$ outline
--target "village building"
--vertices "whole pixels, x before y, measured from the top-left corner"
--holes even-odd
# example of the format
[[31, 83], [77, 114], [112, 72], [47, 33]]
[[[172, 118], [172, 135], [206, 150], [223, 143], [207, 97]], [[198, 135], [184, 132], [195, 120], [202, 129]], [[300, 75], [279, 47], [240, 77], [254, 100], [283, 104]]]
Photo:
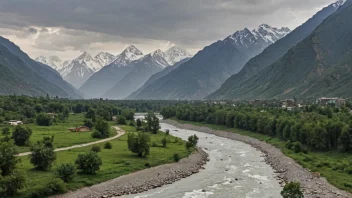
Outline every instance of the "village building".
[[22, 121], [14, 120], [10, 120], [8, 123], [13, 126], [21, 125], [24, 123]]
[[254, 100], [248, 101], [250, 102], [248, 103], [254, 106], [258, 106], [256, 107], [261, 106], [266, 106], [266, 104], [267, 104], [265, 100], [258, 99]]
[[84, 126], [80, 126], [80, 127], [71, 128], [67, 129], [72, 132], [89, 132], [91, 129], [88, 127]]
[[342, 99], [337, 97], [331, 98], [324, 97], [317, 99], [317, 104], [320, 106], [331, 106], [339, 108], [344, 107], [346, 103], [345, 99]]

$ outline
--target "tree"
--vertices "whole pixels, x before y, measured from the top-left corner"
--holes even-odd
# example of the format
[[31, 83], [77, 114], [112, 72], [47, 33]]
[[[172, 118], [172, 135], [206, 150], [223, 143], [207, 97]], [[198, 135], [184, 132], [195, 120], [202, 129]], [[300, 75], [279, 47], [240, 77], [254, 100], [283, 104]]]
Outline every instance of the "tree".
[[52, 120], [51, 116], [45, 113], [41, 113], [37, 115], [36, 121], [37, 125], [42, 126], [48, 126], [52, 125]]
[[25, 184], [26, 178], [24, 173], [20, 171], [16, 170], [14, 172], [9, 175], [5, 176], [0, 178], [0, 189], [2, 189], [5, 196], [5, 197], [14, 195], [17, 191], [23, 188]]
[[56, 160], [56, 154], [53, 147], [52, 142], [50, 144], [49, 138], [45, 138], [41, 141], [39, 141], [35, 144], [31, 146], [31, 150], [32, 154], [29, 157], [30, 159], [30, 163], [33, 164], [36, 169], [41, 170], [47, 170], [51, 168], [52, 167], [52, 163]]
[[199, 139], [196, 135], [195, 135], [191, 135], [193, 136], [189, 136], [188, 141], [194, 148], [197, 144]]
[[95, 127], [95, 132], [99, 133], [100, 134], [100, 138], [105, 138], [109, 137], [110, 133], [110, 128], [108, 122], [104, 120], [98, 120]]
[[117, 124], [124, 125], [126, 124], [126, 118], [123, 116], [119, 115], [118, 117], [117, 115]]
[[0, 142], [0, 163], [1, 175], [4, 176], [11, 174], [15, 169], [17, 164], [19, 163], [19, 160], [17, 156], [16, 156], [18, 153], [18, 149], [16, 145], [14, 145], [13, 141], [8, 141], [10, 142]]
[[104, 149], [112, 149], [112, 144], [110, 142], [106, 142], [104, 146]]
[[72, 164], [61, 164], [57, 169], [55, 173], [56, 177], [57, 177], [61, 179], [65, 182], [67, 182], [72, 181], [75, 176], [76, 176], [76, 171], [77, 173], [76, 167]]
[[91, 129], [94, 127], [94, 122], [93, 124], [92, 120], [88, 119], [86, 119], [85, 118], [84, 123], [83, 125]]
[[152, 117], [152, 126], [151, 131], [153, 134], [157, 134], [160, 128], [159, 120], [154, 114]]
[[97, 153], [101, 151], [101, 148], [97, 145], [93, 145], [91, 149], [91, 151], [96, 152]]
[[164, 148], [165, 147], [167, 146], [167, 142], [168, 142], [166, 137], [162, 138], [161, 142]]
[[289, 182], [291, 183], [286, 184], [284, 188], [281, 192], [281, 194], [283, 197], [284, 198], [304, 198], [303, 194], [300, 189], [300, 183], [293, 182]]
[[95, 110], [91, 108], [90, 108], [86, 114], [85, 117], [90, 119], [94, 119], [96, 114]]
[[32, 130], [30, 128], [21, 126], [22, 125], [19, 125], [15, 127], [15, 129], [12, 134], [12, 139], [14, 139], [15, 144], [19, 146], [24, 146], [29, 140], [32, 133]]
[[10, 137], [10, 128], [8, 127], [4, 127], [2, 130], [2, 135], [5, 137], [1, 140], [5, 141], [9, 141], [10, 139], [9, 135]]
[[145, 133], [138, 133], [138, 135], [133, 134], [135, 133], [130, 133], [128, 136], [128, 149], [134, 153], [137, 153], [139, 157], [147, 157], [145, 156], [149, 155], [150, 150], [149, 141], [150, 143], [150, 138], [149, 134]]
[[83, 154], [79, 154], [75, 162], [76, 166], [77, 164], [77, 169], [81, 171], [82, 173], [87, 174], [94, 174], [99, 170], [101, 165], [102, 165], [102, 161], [101, 159], [96, 152], [91, 152], [93, 151]]

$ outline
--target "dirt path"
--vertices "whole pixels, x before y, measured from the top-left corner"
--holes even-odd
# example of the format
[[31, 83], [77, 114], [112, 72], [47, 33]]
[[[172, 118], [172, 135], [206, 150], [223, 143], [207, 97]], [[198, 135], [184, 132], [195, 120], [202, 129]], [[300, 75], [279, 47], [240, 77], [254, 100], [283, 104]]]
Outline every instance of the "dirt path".
[[[112, 127], [116, 129], [116, 135], [112, 137], [104, 139], [101, 140], [88, 143], [76, 145], [68, 147], [66, 147], [55, 149], [55, 152], [62, 151], [63, 151], [76, 148], [85, 147], [100, 143], [105, 142], [116, 139], [120, 137], [125, 134], [125, 131], [118, 127], [119, 126], [114, 126]], [[25, 152], [17, 155], [18, 156], [27, 156], [31, 154], [31, 152]]]

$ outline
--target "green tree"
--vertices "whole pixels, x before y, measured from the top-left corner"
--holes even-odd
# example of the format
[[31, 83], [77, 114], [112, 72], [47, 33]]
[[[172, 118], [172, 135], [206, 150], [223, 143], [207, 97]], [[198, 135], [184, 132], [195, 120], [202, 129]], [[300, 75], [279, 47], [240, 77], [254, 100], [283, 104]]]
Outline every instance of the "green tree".
[[149, 156], [150, 148], [149, 144], [150, 140], [150, 135], [147, 133], [138, 133], [138, 135], [134, 134], [135, 133], [130, 133], [128, 136], [128, 142], [127, 140], [128, 145], [128, 149], [134, 153], [137, 153], [139, 157], [146, 157], [148, 154]]
[[91, 152], [93, 151], [83, 154], [79, 154], [75, 162], [76, 166], [77, 164], [77, 169], [81, 171], [82, 173], [87, 174], [94, 174], [99, 170], [101, 165], [102, 165], [102, 161], [101, 159], [96, 152]]
[[39, 170], [47, 170], [51, 168], [52, 167], [52, 163], [56, 160], [56, 154], [53, 147], [52, 142], [49, 141], [50, 138], [44, 138], [43, 141], [39, 141], [35, 144], [31, 146], [31, 155], [29, 156], [30, 160], [30, 163], [33, 164], [34, 167]]
[[136, 124], [137, 124], [137, 128], [140, 128], [142, 126], [142, 122], [141, 119], [137, 119]]
[[45, 113], [41, 113], [37, 115], [36, 120], [37, 125], [42, 126], [48, 126], [52, 125], [52, 117], [49, 115]]
[[188, 141], [194, 148], [198, 143], [199, 138], [195, 135], [190, 136], [188, 137]]
[[119, 115], [118, 117], [117, 115], [117, 124], [124, 125], [126, 124], [126, 118], [123, 116]]
[[20, 125], [19, 125], [17, 126], [16, 126], [12, 134], [12, 137], [11, 137], [14, 141], [16, 145], [20, 146], [24, 146], [29, 140], [32, 133], [32, 130], [28, 127], [24, 127]]
[[85, 118], [84, 123], [83, 125], [91, 129], [94, 127], [94, 122], [93, 124], [92, 120], [88, 119], [86, 119]]
[[24, 187], [26, 180], [25, 174], [23, 172], [16, 170], [10, 174], [3, 177], [1, 175], [0, 180], [0, 189], [2, 189], [3, 193], [5, 196], [6, 197], [14, 195], [16, 192]]
[[13, 141], [8, 141], [10, 142], [0, 142], [0, 163], [1, 175], [4, 176], [8, 175], [15, 170], [16, 166], [19, 162], [19, 160], [17, 156], [16, 156], [18, 153], [18, 149], [16, 145], [14, 145]]
[[282, 191], [281, 192], [281, 196], [282, 194], [283, 198], [304, 198], [304, 196], [300, 189], [300, 183], [293, 182], [289, 182], [291, 183], [286, 184]]
[[168, 141], [166, 137], [165, 137], [163, 138], [162, 138], [161, 142], [164, 148], [165, 146], [166, 148]]
[[65, 182], [67, 182], [72, 181], [74, 177], [75, 177], [77, 172], [76, 167], [72, 164], [67, 163], [65, 164], [61, 164], [57, 169], [55, 173], [56, 177], [60, 178], [61, 179]]
[[103, 120], [98, 120], [95, 126], [95, 132], [96, 132], [100, 134], [100, 138], [105, 138], [109, 137], [110, 133], [110, 129], [109, 124], [107, 121]]

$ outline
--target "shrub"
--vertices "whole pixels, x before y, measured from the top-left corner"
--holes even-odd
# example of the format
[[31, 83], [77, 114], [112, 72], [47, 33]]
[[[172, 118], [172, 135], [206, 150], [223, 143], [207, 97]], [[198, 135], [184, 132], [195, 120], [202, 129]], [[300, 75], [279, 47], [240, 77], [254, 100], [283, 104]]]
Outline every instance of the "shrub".
[[16, 166], [17, 165], [19, 161], [18, 157], [16, 157], [16, 154], [18, 154], [18, 147], [15, 145], [14, 145], [13, 141], [8, 141], [10, 142], [0, 142], [0, 165], [1, 175], [4, 176], [8, 175], [15, 170]]
[[10, 196], [16, 193], [16, 192], [24, 187], [26, 179], [24, 173], [16, 170], [11, 174], [1, 178], [0, 183], [0, 189], [2, 189], [4, 194], [8, 196]]
[[148, 163], [145, 163], [145, 167], [150, 168], [151, 167], [150, 163], [146, 162]]
[[99, 131], [94, 131], [93, 133], [92, 131], [91, 137], [94, 138], [102, 138], [101, 133], [97, 132]]
[[281, 196], [282, 194], [283, 198], [304, 198], [303, 194], [300, 189], [300, 183], [293, 182], [289, 182], [291, 183], [286, 184], [282, 191], [281, 192]]
[[165, 132], [167, 136], [168, 135], [170, 134], [170, 130], [167, 129]]
[[91, 149], [91, 151], [96, 152], [97, 153], [101, 151], [101, 148], [97, 145], [93, 145]]
[[297, 142], [293, 143], [293, 149], [295, 153], [298, 153], [302, 151], [302, 144], [300, 142]]
[[351, 175], [352, 175], [352, 167], [347, 167], [346, 169], [345, 167], [345, 172]]
[[145, 157], [148, 155], [149, 155], [150, 150], [149, 146], [150, 138], [149, 134], [145, 133], [140, 133], [137, 135], [133, 134], [135, 133], [130, 133], [128, 136], [128, 142], [127, 140], [128, 145], [128, 149], [134, 153], [137, 153], [139, 157]]
[[110, 142], [106, 142], [104, 146], [104, 149], [112, 149], [112, 144]]
[[39, 142], [37, 142], [37, 144], [31, 146], [31, 150], [32, 154], [29, 156], [30, 160], [30, 163], [33, 164], [36, 169], [41, 170], [47, 170], [51, 168], [52, 164], [56, 159], [56, 154], [53, 147], [49, 146], [46, 145], [45, 138], [43, 141]]
[[75, 162], [76, 166], [77, 164], [77, 169], [81, 171], [82, 173], [87, 174], [94, 174], [99, 170], [101, 165], [102, 165], [102, 161], [101, 159], [96, 152], [88, 152], [90, 153], [80, 154], [79, 154]]
[[19, 125], [15, 127], [15, 129], [12, 134], [12, 139], [14, 139], [15, 144], [19, 146], [24, 146], [29, 140], [32, 133], [32, 130], [30, 128], [21, 126], [22, 125]]
[[37, 115], [36, 120], [37, 125], [42, 126], [48, 126], [52, 125], [52, 120], [51, 116], [45, 113], [41, 113]]
[[152, 147], [158, 147], [157, 143], [155, 142], [153, 142], [152, 145]]
[[292, 143], [289, 139], [288, 141], [286, 141], [285, 147], [289, 149], [292, 149], [293, 144]]
[[83, 125], [91, 129], [94, 127], [94, 124], [92, 120], [86, 119], [85, 118], [84, 123]]
[[57, 194], [61, 194], [67, 192], [68, 190], [66, 185], [62, 180], [58, 179], [52, 179], [54, 180], [50, 180], [45, 186], [34, 189], [31, 194], [30, 197], [35, 198], [44, 198], [53, 195]]
[[178, 153], [175, 153], [173, 156], [175, 162], [178, 162], [180, 159], [180, 157]]
[[189, 149], [193, 147], [193, 144], [189, 142], [185, 142], [187, 143], [185, 145], [187, 149]]
[[124, 125], [126, 124], [126, 118], [123, 116], [119, 115], [118, 117], [117, 115], [117, 124]]
[[56, 176], [57, 177], [61, 179], [65, 182], [68, 182], [73, 180], [73, 179], [76, 175], [76, 167], [72, 164], [61, 164], [57, 169], [55, 174]]
[[134, 121], [130, 121], [129, 124], [130, 126], [135, 127], [135, 122]]
[[188, 139], [188, 142], [190, 142], [194, 148], [197, 144], [199, 139], [196, 135], [192, 135], [194, 136], [190, 136]]
[[166, 137], [162, 138], [161, 142], [164, 148], [165, 147], [166, 147], [168, 142]]
[[142, 121], [139, 119], [138, 118], [136, 122], [137, 128], [140, 128], [142, 125]]

